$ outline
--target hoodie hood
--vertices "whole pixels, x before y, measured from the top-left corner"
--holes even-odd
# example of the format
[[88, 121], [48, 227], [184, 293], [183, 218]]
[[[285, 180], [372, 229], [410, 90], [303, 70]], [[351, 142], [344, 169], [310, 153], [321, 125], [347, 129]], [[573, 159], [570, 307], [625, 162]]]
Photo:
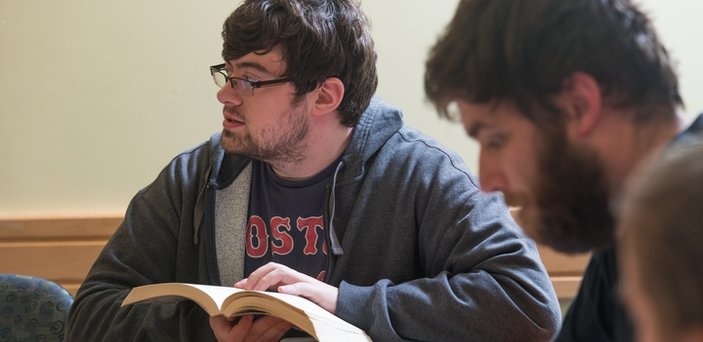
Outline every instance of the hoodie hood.
[[342, 156], [346, 171], [337, 181], [343, 183], [357, 179], [363, 176], [366, 164], [378, 151], [403, 125], [403, 116], [400, 110], [387, 104], [375, 96], [370, 104], [362, 115], [354, 130], [351, 141]]

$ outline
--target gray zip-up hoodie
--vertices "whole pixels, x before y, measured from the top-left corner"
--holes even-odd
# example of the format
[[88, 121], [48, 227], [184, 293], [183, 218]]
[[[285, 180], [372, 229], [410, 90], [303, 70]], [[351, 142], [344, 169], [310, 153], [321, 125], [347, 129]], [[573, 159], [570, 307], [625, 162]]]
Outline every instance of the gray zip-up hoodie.
[[[549, 340], [559, 328], [560, 314], [557, 298], [533, 243], [524, 237], [512, 219], [500, 196], [482, 193], [461, 159], [428, 137], [403, 125], [401, 112], [375, 99], [359, 121], [328, 189], [325, 219], [330, 258], [326, 282], [339, 287], [336, 315], [366, 331], [376, 341], [498, 341], [502, 340], [535, 341]], [[131, 201], [123, 222], [99, 256], [77, 294], [66, 332], [68, 341], [157, 340], [214, 341], [206, 313], [191, 301], [175, 304], [138, 304], [120, 309], [121, 302], [132, 287], [159, 282], [182, 282], [229, 285], [243, 277], [243, 246], [249, 186], [249, 159], [223, 153], [217, 134], [210, 141], [173, 159], [152, 184], [140, 191]]]

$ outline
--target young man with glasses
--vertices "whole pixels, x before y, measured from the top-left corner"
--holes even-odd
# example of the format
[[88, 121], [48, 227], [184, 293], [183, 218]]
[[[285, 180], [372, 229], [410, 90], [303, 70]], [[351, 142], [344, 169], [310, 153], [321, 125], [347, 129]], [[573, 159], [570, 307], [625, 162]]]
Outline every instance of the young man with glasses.
[[231, 322], [223, 317], [211, 318], [194, 303], [134, 305], [120, 310], [120, 303], [132, 286], [175, 281], [277, 291], [303, 296], [360, 328], [377, 341], [547, 340], [556, 332], [560, 318], [556, 296], [533, 243], [524, 238], [499, 197], [481, 193], [460, 158], [422, 134], [403, 125], [401, 112], [373, 98], [377, 83], [376, 54], [366, 18], [354, 0], [248, 0], [224, 22], [223, 64], [209, 68], [220, 89], [216, 96], [223, 105], [223, 131], [208, 142], [176, 157], [151, 185], [139, 192], [129, 205], [125, 220], [102, 252], [77, 295], [67, 330], [67, 338], [78, 340], [278, 340], [290, 331], [290, 324], [273, 317], [244, 317]]
[[[529, 236], [566, 253], [593, 252], [578, 294], [569, 308], [557, 341], [627, 341], [632, 339], [632, 327], [618, 296], [618, 276], [614, 227], [624, 187], [641, 162], [665, 147], [682, 129], [677, 113], [682, 104], [677, 81], [670, 59], [646, 15], [630, 0], [462, 0], [451, 23], [431, 51], [425, 77], [427, 95], [445, 115], [450, 103], [457, 103], [461, 120], [468, 134], [480, 144], [480, 178], [483, 191], [501, 191], [508, 204], [521, 208], [518, 219]], [[699, 118], [688, 131], [703, 131], [703, 118]]]

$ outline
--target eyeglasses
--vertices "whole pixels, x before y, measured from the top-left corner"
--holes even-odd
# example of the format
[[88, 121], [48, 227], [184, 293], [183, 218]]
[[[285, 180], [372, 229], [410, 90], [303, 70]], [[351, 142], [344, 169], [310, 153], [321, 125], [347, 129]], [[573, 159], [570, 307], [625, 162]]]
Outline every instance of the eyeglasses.
[[229, 77], [226, 68], [226, 64], [218, 64], [220, 65], [210, 66], [210, 72], [216, 85], [217, 85], [222, 89], [228, 82], [236, 92], [241, 95], [254, 95], [254, 89], [269, 86], [274, 86], [293, 81], [288, 78], [260, 81], [237, 77]]

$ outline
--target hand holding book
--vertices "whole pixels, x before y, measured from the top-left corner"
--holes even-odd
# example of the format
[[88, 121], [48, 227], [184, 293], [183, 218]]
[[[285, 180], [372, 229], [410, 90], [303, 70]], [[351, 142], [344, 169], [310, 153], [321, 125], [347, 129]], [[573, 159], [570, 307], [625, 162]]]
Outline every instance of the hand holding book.
[[263, 291], [271, 289], [275, 290], [279, 292], [304, 297], [320, 306], [333, 314], [336, 313], [336, 305], [338, 294], [337, 288], [309, 276], [296, 271], [284, 265], [272, 262], [263, 266], [251, 273], [249, 277], [241, 280], [234, 285], [235, 287], [250, 290], [259, 290]]
[[[219, 316], [210, 317], [209, 323], [212, 330], [218, 341], [239, 341], [252, 340], [261, 341], [265, 340], [270, 341], [279, 341], [291, 332], [301, 333], [300, 330], [293, 328], [294, 326], [289, 322], [274, 316], [258, 315], [246, 315], [238, 317], [232, 317], [226, 318], [221, 315]], [[315, 340], [307, 335], [308, 341], [313, 341]]]
[[[277, 327], [284, 329], [286, 324], [291, 324], [320, 341], [372, 341], [363, 331], [339, 318], [313, 301], [317, 301], [335, 310], [338, 289], [278, 264], [269, 264], [255, 271], [249, 278], [235, 284], [248, 289], [231, 287], [178, 283], [167, 283], [147, 285], [134, 288], [124, 300], [122, 306], [143, 301], [148, 301], [153, 303], [192, 300], [200, 306], [212, 317], [218, 316], [231, 317], [259, 313], [276, 317], [287, 322]], [[211, 325], [216, 335], [228, 333], [225, 329], [231, 328], [230, 324], [213, 326], [211, 318]], [[274, 288], [281, 292], [267, 292], [259, 289]]]

